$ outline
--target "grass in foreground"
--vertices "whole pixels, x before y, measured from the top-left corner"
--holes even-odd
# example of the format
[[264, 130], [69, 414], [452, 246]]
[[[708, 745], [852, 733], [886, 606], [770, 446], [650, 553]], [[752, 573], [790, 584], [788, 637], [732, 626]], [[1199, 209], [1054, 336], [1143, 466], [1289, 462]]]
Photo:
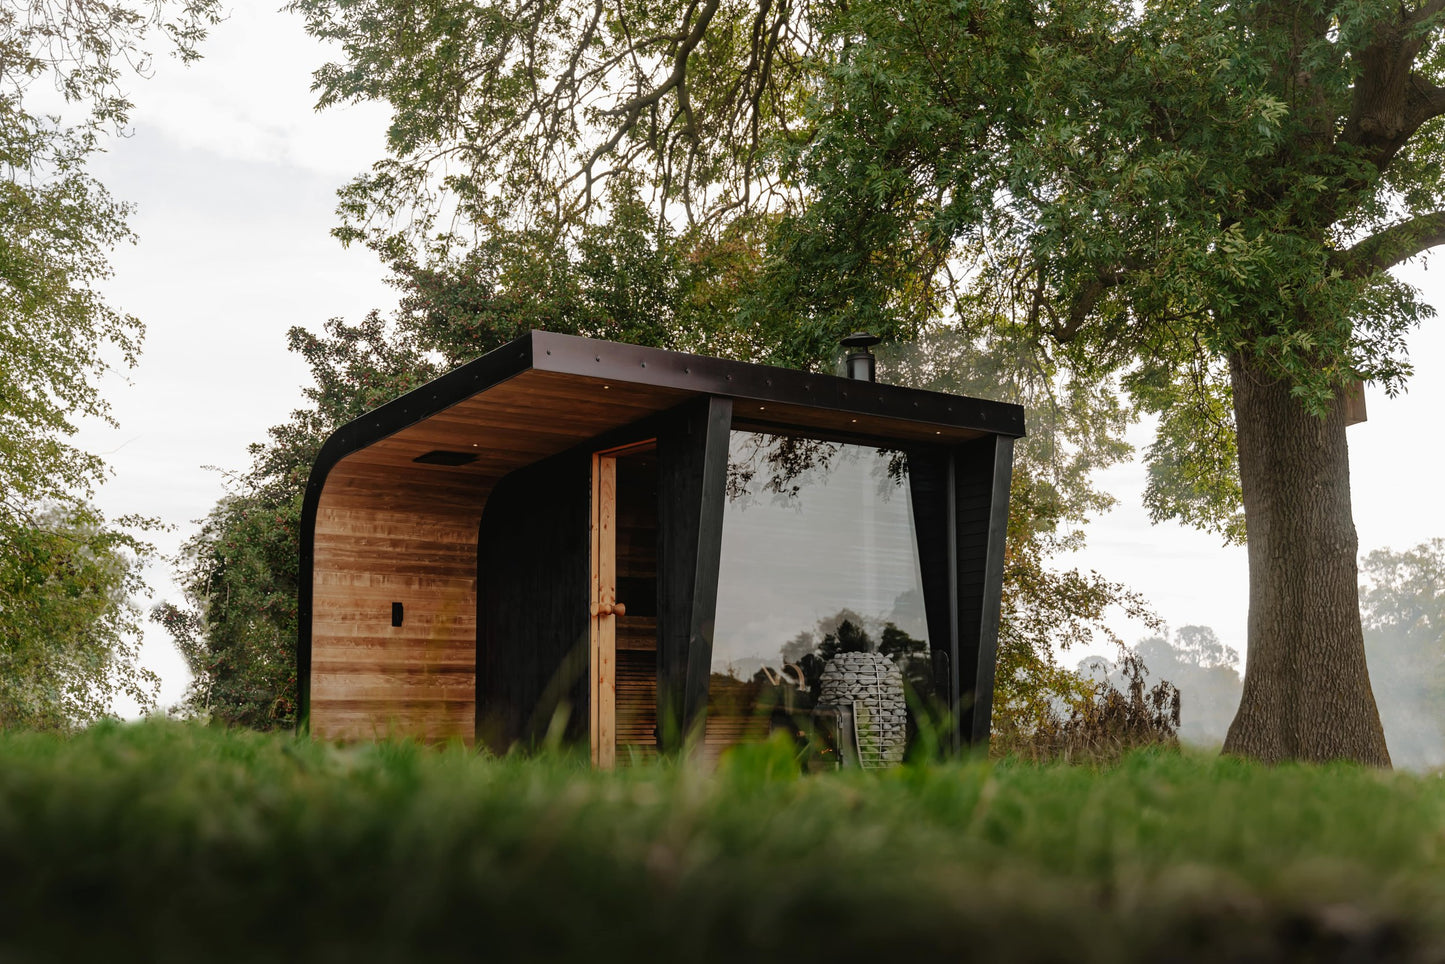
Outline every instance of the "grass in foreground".
[[218, 960], [812, 960], [1437, 960], [1445, 941], [1445, 781], [1338, 766], [1269, 768], [1213, 757], [1139, 754], [1108, 770], [986, 762], [798, 777], [784, 747], [748, 747], [710, 774], [674, 765], [601, 775], [567, 759], [491, 759], [397, 744], [341, 749], [281, 738], [163, 723], [95, 728], [71, 739], [0, 734], [0, 960]]

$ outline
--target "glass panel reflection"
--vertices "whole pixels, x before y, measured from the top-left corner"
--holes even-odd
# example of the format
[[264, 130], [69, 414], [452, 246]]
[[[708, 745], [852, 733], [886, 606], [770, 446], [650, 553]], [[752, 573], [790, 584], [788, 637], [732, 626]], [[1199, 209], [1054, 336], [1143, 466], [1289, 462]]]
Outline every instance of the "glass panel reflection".
[[855, 721], [850, 747], [823, 745], [823, 759], [841, 751], [862, 752], [863, 764], [895, 762], [918, 729], [907, 706], [927, 705], [932, 699], [932, 672], [906, 459], [901, 453], [872, 447], [734, 430], [731, 438], [706, 741], [715, 750], [783, 728], [806, 740], [838, 733], [838, 712]]

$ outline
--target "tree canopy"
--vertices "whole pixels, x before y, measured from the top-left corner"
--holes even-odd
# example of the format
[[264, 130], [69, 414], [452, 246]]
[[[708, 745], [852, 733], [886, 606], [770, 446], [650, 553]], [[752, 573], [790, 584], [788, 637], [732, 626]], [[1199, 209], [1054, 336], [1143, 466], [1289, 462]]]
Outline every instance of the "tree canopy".
[[85, 167], [107, 133], [125, 128], [131, 108], [122, 84], [131, 76], [149, 73], [153, 35], [184, 60], [190, 60], [219, 8], [216, 0], [60, 4], [44, 0], [25, 0], [0, 8], [0, 303], [0, 355], [7, 359], [0, 374], [0, 511], [13, 516], [43, 502], [63, 500], [90, 487], [103, 473], [102, 461], [67, 444], [77, 417], [108, 417], [109, 407], [99, 391], [99, 377], [114, 366], [127, 367], [135, 362], [143, 330], [140, 321], [108, 304], [96, 289], [109, 274], [108, 251], [131, 238], [126, 222], [129, 206], [113, 198]]
[[[898, 303], [908, 297], [893, 279], [903, 263], [960, 261], [973, 268], [958, 287], [1028, 319], [1031, 334], [1057, 345], [1075, 370], [1120, 376], [1136, 402], [1161, 416], [1160, 436], [1150, 451], [1149, 505], [1157, 518], [1174, 517], [1242, 538], [1227, 357], [1244, 346], [1266, 374], [1289, 379], [1292, 394], [1318, 414], [1356, 377], [1397, 390], [1408, 371], [1402, 335], [1433, 310], [1383, 270], [1441, 240], [1438, 63], [1439, 10], [1386, 5], [1123, 3], [1082, 2], [1039, 8], [1027, 3], [980, 3], [957, 9], [884, 0], [851, 5], [834, 28], [865, 39], [832, 60], [814, 139], [799, 149], [799, 165], [817, 194], [795, 230], [807, 241], [790, 250], [805, 255], [810, 245], [868, 266], [855, 287]], [[1394, 77], [1389, 91], [1384, 77], [1360, 76], [1367, 64]]]
[[26, 524], [0, 526], [0, 728], [17, 727], [64, 730], [91, 723], [109, 714], [114, 697], [124, 695], [142, 709], [153, 707], [156, 676], [139, 665], [138, 611], [129, 598], [141, 589], [140, 558], [148, 549], [131, 536], [109, 526], [95, 511], [83, 506], [47, 510]]
[[125, 220], [130, 211], [89, 174], [86, 165], [108, 134], [124, 129], [130, 112], [124, 81], [149, 73], [152, 39], [188, 61], [220, 8], [216, 0], [75, 3], [23, 0], [0, 7], [0, 359], [0, 601], [0, 726], [64, 727], [87, 723], [107, 711], [112, 697], [124, 692], [146, 706], [153, 678], [137, 667], [136, 623], [127, 596], [140, 588], [137, 558], [148, 550], [131, 532], [146, 527], [143, 519], [109, 524], [88, 498], [105, 473], [103, 460], [70, 444], [78, 419], [111, 417], [99, 383], [105, 372], [134, 365], [143, 332], [140, 321], [109, 304], [97, 289], [110, 274], [109, 252], [131, 237]]
[[394, 113], [385, 156], [343, 192], [341, 237], [365, 238], [394, 253], [397, 241], [448, 244], [490, 234], [498, 226], [557, 225], [595, 219], [605, 204], [598, 187], [614, 175], [643, 178], [654, 212], [671, 205], [689, 224], [738, 215], [785, 186], [768, 160], [768, 145], [797, 136], [801, 95], [814, 68], [813, 5], [806, 2], [725, 3], [706, 0], [679, 5], [629, 2], [611, 5], [580, 0], [526, 0], [479, 5], [459, 0], [432, 0], [420, 5], [387, 0], [294, 0], [311, 34], [337, 44], [340, 56], [315, 74], [321, 106], [368, 100], [388, 103]]
[[791, 277], [846, 263], [860, 264], [853, 303], [887, 307], [908, 298], [907, 264], [966, 262], [958, 296], [1004, 307], [1076, 373], [1118, 380], [1138, 405], [1159, 415], [1160, 433], [1150, 452], [1150, 505], [1156, 517], [1177, 517], [1250, 542], [1252, 605], [1244, 700], [1225, 748], [1269, 759], [1344, 757], [1386, 764], [1388, 758], [1366, 671], [1355, 593], [1355, 535], [1350, 512], [1342, 396], [1356, 378], [1397, 390], [1409, 372], [1404, 335], [1434, 311], [1387, 269], [1445, 240], [1441, 156], [1441, 4], [1293, 2], [1225, 3], [975, 3], [958, 7], [866, 0], [839, 13], [834, 30], [855, 39], [829, 61], [814, 139], [797, 150], [814, 197], [796, 218], [784, 273]]
[[698, 2], [676, 7], [521, 1], [477, 8], [446, 0], [417, 5], [295, 0], [313, 34], [337, 42], [342, 55], [315, 76], [322, 104], [382, 100], [394, 111], [387, 155], [343, 192], [341, 237], [366, 240], [387, 258], [436, 263], [521, 230], [569, 244], [615, 210], [597, 185], [624, 180], [659, 226], [675, 224], [692, 245], [732, 239], [748, 251], [725, 302], [727, 319], [765, 360], [816, 365], [842, 330], [867, 327], [898, 338], [948, 328], [985, 353], [1041, 373], [1123, 392], [1133, 407], [1159, 417], [1146, 500], [1155, 519], [1176, 518], [1250, 544], [1253, 605], [1244, 701], [1228, 748], [1266, 758], [1388, 760], [1366, 672], [1356, 593], [1342, 396], [1361, 379], [1397, 392], [1410, 372], [1404, 337], [1434, 310], [1388, 269], [1445, 240], [1442, 55], [1445, 0], [1263, 0], [1259, 2], [966, 0], [958, 4], [865, 0], [839, 5]]

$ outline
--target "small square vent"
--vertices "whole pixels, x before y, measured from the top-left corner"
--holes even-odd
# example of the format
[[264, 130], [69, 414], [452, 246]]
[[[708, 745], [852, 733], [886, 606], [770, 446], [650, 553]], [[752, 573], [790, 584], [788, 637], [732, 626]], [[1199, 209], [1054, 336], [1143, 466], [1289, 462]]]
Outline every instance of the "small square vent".
[[445, 450], [434, 450], [412, 459], [417, 463], [451, 466], [465, 465], [477, 460], [477, 455], [473, 453]]

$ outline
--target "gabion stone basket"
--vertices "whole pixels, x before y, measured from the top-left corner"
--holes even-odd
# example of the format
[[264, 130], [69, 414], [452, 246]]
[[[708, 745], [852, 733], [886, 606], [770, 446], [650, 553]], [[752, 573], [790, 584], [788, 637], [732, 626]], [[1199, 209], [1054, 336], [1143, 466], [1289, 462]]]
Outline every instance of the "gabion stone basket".
[[[906, 742], [906, 705], [901, 671], [890, 657], [883, 653], [851, 652], [832, 657], [825, 665], [821, 678], [819, 705], [851, 709], [859, 765], [874, 768], [896, 765], [902, 761]], [[840, 739], [846, 739], [846, 734], [840, 733]]]

